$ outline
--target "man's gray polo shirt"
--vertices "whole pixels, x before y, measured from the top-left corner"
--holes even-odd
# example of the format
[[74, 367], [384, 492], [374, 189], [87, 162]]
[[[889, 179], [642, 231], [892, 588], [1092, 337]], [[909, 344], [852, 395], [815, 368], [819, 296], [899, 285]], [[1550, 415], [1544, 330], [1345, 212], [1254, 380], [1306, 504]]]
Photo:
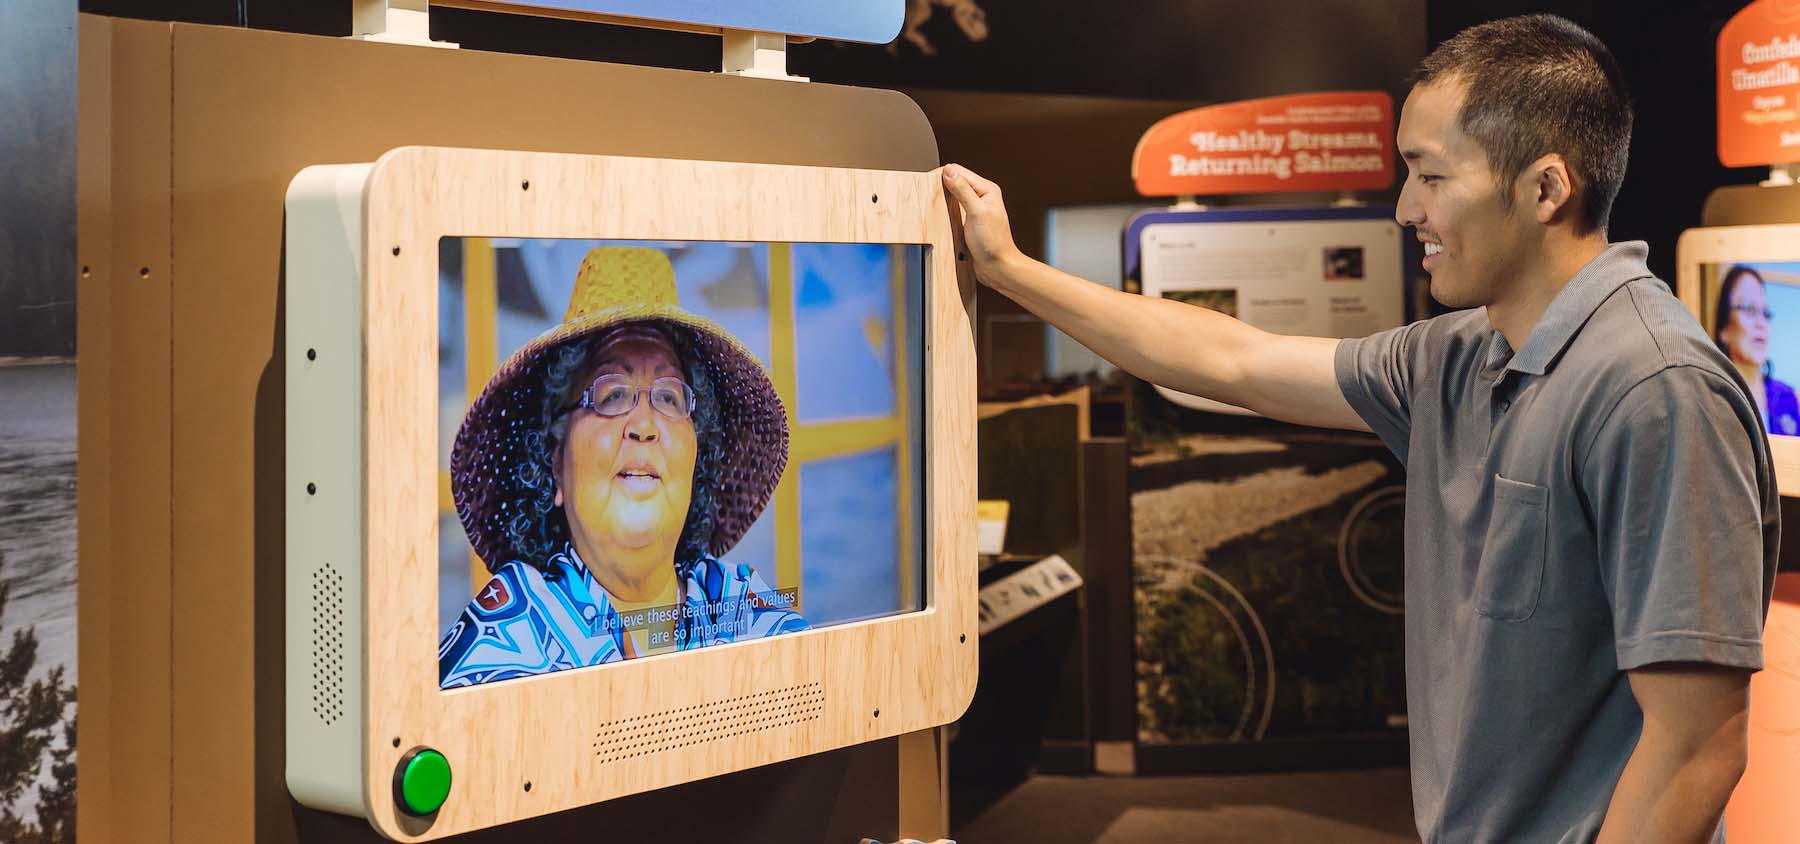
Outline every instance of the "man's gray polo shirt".
[[1742, 379], [1689, 313], [1647, 269], [1644, 243], [1608, 247], [1561, 289], [1516, 355], [1480, 309], [1452, 314], [1338, 345], [1336, 379], [1353, 408], [1406, 464], [1405, 575], [1407, 688], [1415, 814], [1426, 844], [1477, 842], [1590, 842], [1596, 837], [1614, 788], [1640, 733], [1642, 715], [1623, 672], [1654, 663], [1681, 661], [1760, 669], [1760, 633], [1776, 568], [1778, 505], [1764, 429]]

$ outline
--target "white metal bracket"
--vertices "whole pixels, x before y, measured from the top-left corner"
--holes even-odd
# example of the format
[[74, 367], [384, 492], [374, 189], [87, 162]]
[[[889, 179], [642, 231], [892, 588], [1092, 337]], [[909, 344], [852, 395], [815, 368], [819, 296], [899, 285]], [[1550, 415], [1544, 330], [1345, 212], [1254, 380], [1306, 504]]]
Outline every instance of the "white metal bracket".
[[786, 63], [788, 38], [785, 34], [754, 31], [726, 29], [723, 34], [722, 72], [727, 75], [805, 82], [807, 78], [788, 74]]
[[1763, 187], [1783, 187], [1793, 185], [1800, 181], [1800, 163], [1787, 163], [1771, 165], [1769, 177], [1759, 184]]
[[456, 49], [457, 43], [431, 40], [429, 34], [429, 0], [353, 0], [352, 38], [358, 40]]

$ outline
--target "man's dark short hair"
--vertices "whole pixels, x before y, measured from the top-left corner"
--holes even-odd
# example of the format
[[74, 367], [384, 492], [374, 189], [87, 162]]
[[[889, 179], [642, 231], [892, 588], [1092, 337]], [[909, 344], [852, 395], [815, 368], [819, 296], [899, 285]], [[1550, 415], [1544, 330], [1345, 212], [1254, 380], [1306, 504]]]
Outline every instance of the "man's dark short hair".
[[1583, 196], [1576, 227], [1580, 232], [1605, 231], [1626, 167], [1633, 116], [1630, 99], [1616, 61], [1604, 44], [1578, 25], [1555, 15], [1538, 14], [1497, 20], [1466, 29], [1439, 45], [1423, 60], [1414, 75], [1415, 86], [1456, 80], [1467, 88], [1459, 125], [1485, 152], [1510, 206], [1510, 187], [1532, 162], [1549, 153], [1563, 155]]

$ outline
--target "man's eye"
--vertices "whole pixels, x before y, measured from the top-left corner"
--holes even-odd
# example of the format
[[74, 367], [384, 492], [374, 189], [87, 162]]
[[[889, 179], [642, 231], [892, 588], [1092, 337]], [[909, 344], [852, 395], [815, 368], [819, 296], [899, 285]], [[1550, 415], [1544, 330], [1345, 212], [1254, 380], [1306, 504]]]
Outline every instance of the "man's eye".
[[1441, 178], [1440, 176], [1420, 173], [1417, 177], [1422, 184], [1433, 184]]

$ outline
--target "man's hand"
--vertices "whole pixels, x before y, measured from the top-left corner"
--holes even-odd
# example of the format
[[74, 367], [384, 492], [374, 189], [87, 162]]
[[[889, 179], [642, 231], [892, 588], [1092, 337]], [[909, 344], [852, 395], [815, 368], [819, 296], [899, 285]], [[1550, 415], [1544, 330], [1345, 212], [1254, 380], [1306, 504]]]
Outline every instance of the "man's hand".
[[1014, 242], [1000, 186], [958, 165], [952, 164], [941, 169], [944, 187], [958, 208], [952, 210], [953, 215], [960, 209], [964, 244], [974, 265], [977, 276], [985, 283], [996, 284], [996, 267], [1021, 255]]
[[1711, 841], [1729, 798], [1743, 772], [1747, 755], [1748, 672], [1702, 665], [1662, 664], [1628, 671], [1629, 684], [1644, 716], [1641, 736], [1617, 784], [1597, 841], [1601, 844], [1704, 844]]

